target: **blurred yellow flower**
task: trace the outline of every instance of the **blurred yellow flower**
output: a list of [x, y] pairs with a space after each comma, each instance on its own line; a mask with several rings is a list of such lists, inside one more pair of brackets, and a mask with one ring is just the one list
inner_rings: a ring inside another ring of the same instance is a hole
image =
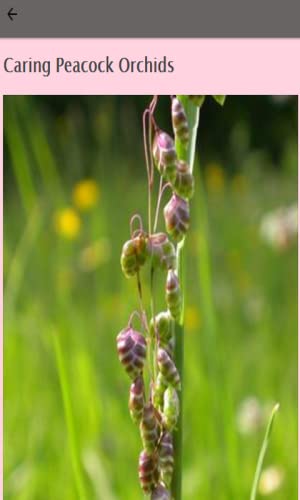
[[79, 258], [79, 265], [82, 270], [87, 272], [95, 270], [99, 266], [107, 262], [111, 255], [111, 247], [109, 239], [104, 237], [94, 242], [90, 245], [84, 248], [81, 252]]
[[89, 210], [97, 204], [99, 197], [100, 193], [99, 188], [97, 182], [91, 179], [86, 179], [79, 182], [74, 186], [73, 193], [73, 200], [75, 204], [79, 210], [85, 211]]
[[223, 191], [225, 182], [225, 176], [224, 169], [219, 164], [215, 163], [211, 163], [206, 166], [205, 171], [205, 175], [206, 183], [208, 190], [214, 193], [219, 193]]
[[274, 465], [269, 467], [262, 471], [261, 478], [260, 478], [258, 490], [261, 495], [266, 496], [271, 494], [278, 490], [282, 485], [284, 478], [284, 472], [282, 468]]
[[199, 312], [197, 307], [193, 306], [187, 306], [185, 312], [185, 325], [187, 329], [192, 330], [198, 330], [201, 325], [201, 320]]
[[81, 225], [81, 221], [78, 215], [74, 209], [70, 208], [65, 208], [55, 213], [54, 219], [54, 226], [57, 233], [62, 236], [68, 239], [75, 239], [78, 235], [80, 231]]

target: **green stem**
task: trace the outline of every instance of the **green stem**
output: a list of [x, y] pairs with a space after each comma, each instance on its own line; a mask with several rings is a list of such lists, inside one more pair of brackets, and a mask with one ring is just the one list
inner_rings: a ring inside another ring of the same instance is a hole
[[[182, 290], [183, 301], [180, 322], [175, 324], [175, 364], [180, 374], [182, 390], [179, 395], [180, 403], [180, 411], [177, 428], [174, 434], [174, 451], [175, 455], [174, 470], [172, 486], [172, 497], [175, 500], [181, 500], [182, 496], [182, 433], [183, 399], [184, 377], [183, 371], [184, 359], [184, 327], [183, 323], [184, 317], [184, 271], [185, 251], [184, 253], [185, 238], [177, 245], [177, 272]], [[195, 156], [197, 132], [199, 123], [200, 109], [190, 102], [187, 96], [179, 96], [186, 112], [190, 131], [189, 149], [185, 149], [179, 141], [176, 141], [176, 150], [178, 158], [182, 160], [187, 161], [190, 166], [191, 170], [193, 170]]]

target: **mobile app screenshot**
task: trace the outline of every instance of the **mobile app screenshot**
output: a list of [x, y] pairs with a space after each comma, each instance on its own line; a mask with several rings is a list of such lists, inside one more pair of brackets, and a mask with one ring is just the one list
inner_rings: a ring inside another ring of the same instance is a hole
[[136, 2], [48, 2], [3, 0], [0, 11], [0, 134], [2, 178], [2, 336], [1, 340], [2, 414], [2, 498], [9, 500], [225, 500], [296, 499], [298, 486], [297, 406], [298, 384], [298, 97], [300, 90], [300, 6], [293, 0], [256, 2]]

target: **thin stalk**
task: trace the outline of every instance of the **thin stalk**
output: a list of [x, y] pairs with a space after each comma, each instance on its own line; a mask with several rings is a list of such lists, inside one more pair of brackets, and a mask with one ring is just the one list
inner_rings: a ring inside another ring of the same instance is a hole
[[[184, 361], [184, 328], [183, 324], [184, 316], [184, 270], [185, 254], [184, 250], [185, 244], [185, 238], [177, 246], [177, 272], [181, 286], [183, 299], [181, 317], [179, 323], [175, 323], [175, 363], [181, 378], [181, 391], [179, 395], [180, 403], [180, 411], [177, 428], [174, 433], [174, 452], [175, 464], [172, 485], [172, 497], [175, 500], [181, 500], [182, 496], [182, 432], [183, 410], [183, 399], [184, 377], [183, 369]], [[190, 134], [189, 148], [187, 149], [181, 145], [183, 144], [176, 140], [176, 150], [178, 158], [182, 160], [187, 161], [190, 166], [191, 170], [193, 170], [195, 156], [197, 132], [198, 128], [200, 113], [200, 109], [190, 102], [187, 96], [179, 96], [185, 110], [189, 124]]]
[[259, 455], [256, 468], [254, 479], [251, 492], [250, 500], [256, 500], [258, 485], [262, 469], [264, 459], [268, 446], [272, 430], [274, 419], [276, 414], [279, 409], [279, 404], [277, 403], [274, 407], [271, 414], [267, 427], [266, 431], [262, 445]]

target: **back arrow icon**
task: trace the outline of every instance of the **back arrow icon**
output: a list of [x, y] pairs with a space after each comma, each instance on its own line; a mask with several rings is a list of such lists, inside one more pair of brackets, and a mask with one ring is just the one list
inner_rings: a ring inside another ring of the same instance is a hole
[[14, 12], [14, 8], [13, 7], [11, 8], [10, 9], [7, 14], [11, 21], [15, 20], [14, 19], [13, 15], [14, 16], [16, 16], [19, 14], [16, 12]]

